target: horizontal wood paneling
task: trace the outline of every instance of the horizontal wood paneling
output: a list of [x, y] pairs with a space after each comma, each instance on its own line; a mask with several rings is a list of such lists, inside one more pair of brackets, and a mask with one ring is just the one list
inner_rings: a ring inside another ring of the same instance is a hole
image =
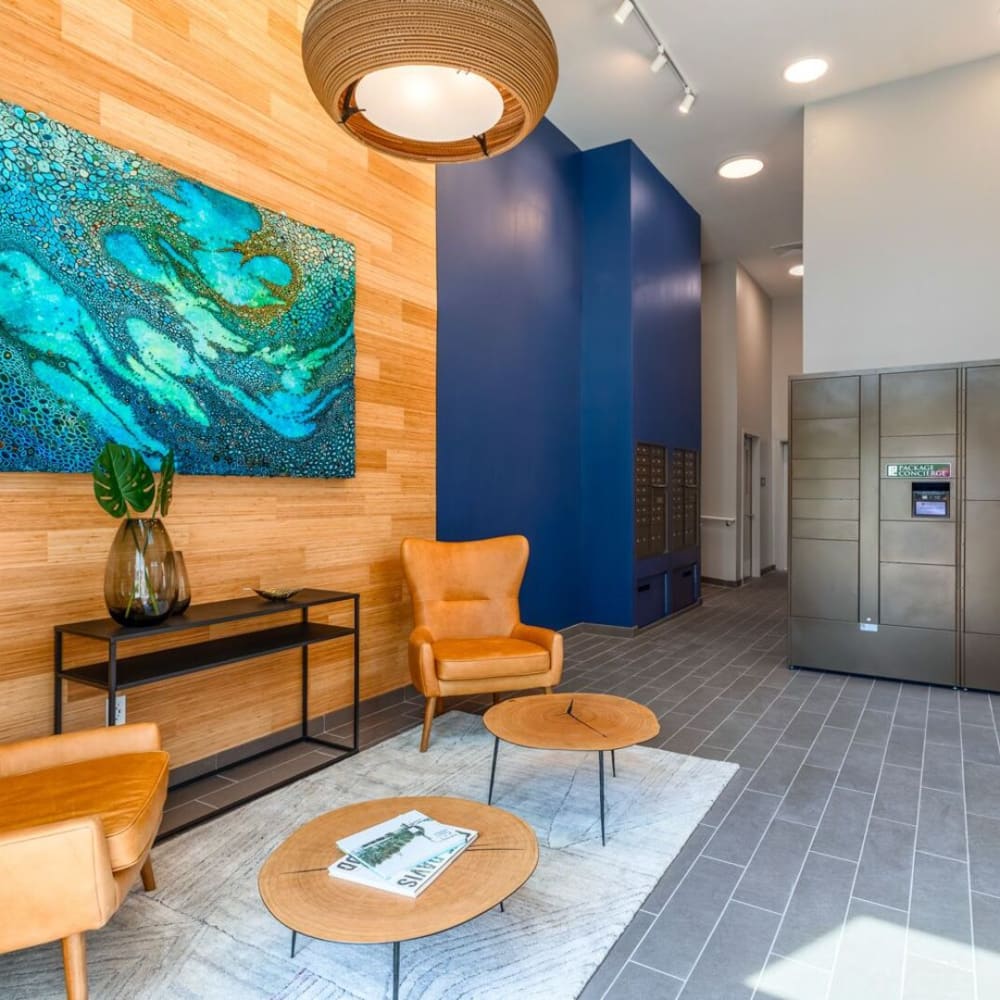
[[[367, 697], [406, 684], [405, 639], [411, 621], [398, 560], [399, 542], [407, 533], [433, 537], [435, 525], [435, 211], [433, 170], [429, 166], [386, 159], [343, 136], [323, 112], [305, 80], [298, 47], [307, 0], [6, 0], [0, 7], [0, 98], [16, 101], [221, 189], [348, 239], [357, 246], [357, 478], [351, 481], [263, 480], [180, 475], [167, 525], [176, 548], [183, 549], [196, 602], [239, 596], [247, 585], [289, 583], [362, 592], [362, 696]], [[0, 740], [46, 734], [52, 726], [52, 624], [102, 614], [103, 563], [117, 525], [98, 509], [85, 475], [0, 475]], [[176, 766], [290, 725], [299, 715], [298, 662], [294, 654], [281, 654], [128, 693], [128, 719], [158, 721]], [[331, 711], [349, 701], [350, 641], [311, 650], [313, 713]], [[103, 700], [75, 685], [66, 710], [68, 727], [102, 723]], [[75, 663], [99, 658], [99, 646], [75, 639], [66, 649]], [[347, 607], [317, 618], [344, 624]]]

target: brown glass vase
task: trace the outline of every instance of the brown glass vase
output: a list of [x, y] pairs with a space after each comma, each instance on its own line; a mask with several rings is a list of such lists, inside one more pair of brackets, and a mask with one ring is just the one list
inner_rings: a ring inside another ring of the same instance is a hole
[[172, 555], [177, 586], [177, 595], [171, 613], [173, 615], [179, 615], [184, 613], [190, 605], [191, 601], [190, 584], [182, 551], [174, 549]]
[[170, 539], [161, 520], [157, 518], [127, 518], [122, 521], [111, 547], [105, 573], [104, 594], [109, 613], [117, 623], [127, 626], [149, 626], [161, 623], [170, 615], [177, 597], [177, 580]]

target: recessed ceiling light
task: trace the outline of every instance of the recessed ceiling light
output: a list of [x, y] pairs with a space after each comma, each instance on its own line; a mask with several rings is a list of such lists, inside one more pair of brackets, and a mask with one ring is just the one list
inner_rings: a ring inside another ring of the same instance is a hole
[[719, 175], [726, 179], [742, 179], [750, 177], [760, 172], [764, 166], [763, 161], [757, 157], [741, 156], [724, 161], [718, 168]]
[[787, 82], [799, 84], [812, 82], [823, 76], [828, 71], [828, 64], [826, 60], [816, 57], [812, 57], [799, 60], [788, 66], [783, 73], [784, 78]]
[[788, 272], [790, 276], [797, 277], [804, 277], [804, 264], [799, 263], [790, 267]]

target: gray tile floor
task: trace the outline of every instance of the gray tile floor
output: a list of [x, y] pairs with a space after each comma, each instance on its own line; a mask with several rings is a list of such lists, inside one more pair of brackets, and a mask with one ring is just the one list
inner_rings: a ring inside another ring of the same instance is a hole
[[[993, 1000], [1000, 997], [1000, 703], [996, 696], [787, 669], [785, 658], [786, 579], [774, 574], [742, 590], [706, 589], [705, 606], [630, 639], [580, 632], [569, 637], [562, 689], [605, 691], [635, 698], [655, 710], [663, 728], [652, 746], [740, 763], [741, 769], [669, 868], [582, 993], [581, 999], [716, 1000]], [[421, 705], [414, 699], [362, 718], [362, 746], [372, 745], [420, 721]], [[201, 808], [235, 791], [206, 778], [204, 790], [188, 785], [187, 801], [170, 802], [174, 809]], [[481, 712], [489, 701], [475, 698], [451, 707]], [[252, 767], [237, 775], [238, 781], [257, 781]], [[294, 769], [298, 755], [293, 755], [274, 766]]]
[[1000, 749], [996, 696], [787, 669], [785, 662], [785, 578], [774, 575], [740, 591], [709, 590], [703, 608], [627, 641], [580, 634], [570, 639], [566, 686], [610, 690], [643, 701], [656, 710], [663, 726], [657, 745], [681, 752], [736, 761], [742, 768], [656, 887], [582, 994], [583, 1000], [641, 998], [812, 1000], [816, 998], [954, 1000], [1000, 998]]

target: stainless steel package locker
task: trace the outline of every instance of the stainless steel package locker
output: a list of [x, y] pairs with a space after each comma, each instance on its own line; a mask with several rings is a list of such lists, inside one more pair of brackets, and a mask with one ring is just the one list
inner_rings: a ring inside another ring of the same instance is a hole
[[792, 377], [790, 394], [789, 583], [789, 659], [790, 665], [1000, 691], [1000, 361], [942, 366]]

